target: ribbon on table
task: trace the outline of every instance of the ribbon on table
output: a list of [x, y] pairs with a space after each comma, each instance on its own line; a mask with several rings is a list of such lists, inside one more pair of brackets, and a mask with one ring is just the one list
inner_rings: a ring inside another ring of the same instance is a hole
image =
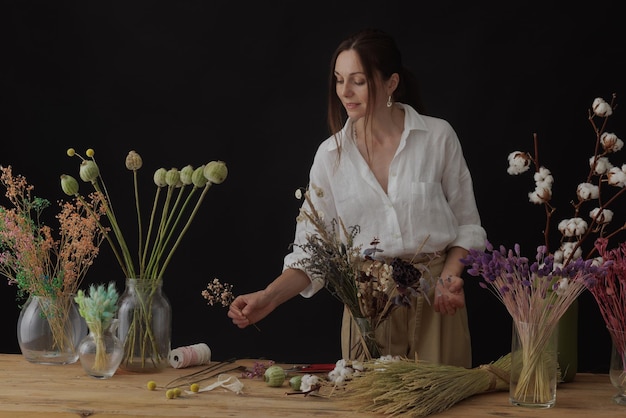
[[[243, 391], [243, 383], [237, 378], [231, 375], [225, 374], [220, 374], [217, 378], [216, 382], [212, 384], [199, 389], [198, 392], [210, 391], [218, 387], [222, 387], [232, 391], [240, 395]], [[197, 393], [190, 391], [186, 391], [187, 394], [192, 394]]]

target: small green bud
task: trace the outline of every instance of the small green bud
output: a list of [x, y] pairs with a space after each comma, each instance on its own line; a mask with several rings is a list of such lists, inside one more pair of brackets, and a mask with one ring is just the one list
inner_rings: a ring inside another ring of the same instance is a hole
[[184, 185], [188, 185], [192, 184], [192, 178], [194, 171], [193, 167], [190, 165], [188, 165], [181, 169], [180, 174], [180, 180]]
[[70, 196], [74, 196], [78, 193], [79, 185], [76, 179], [71, 176], [63, 174], [61, 177], [61, 187], [64, 192], [65, 193]]
[[297, 391], [301, 390], [302, 375], [295, 375], [297, 376], [293, 376], [289, 381], [290, 386], [293, 390]]
[[277, 365], [272, 365], [265, 370], [264, 376], [264, 380], [269, 386], [274, 387], [279, 387], [283, 385], [286, 377], [286, 373], [284, 369]]
[[164, 168], [159, 168], [159, 169], [155, 171], [154, 176], [153, 175], [154, 182], [157, 186], [158, 187], [163, 187], [167, 186], [166, 179], [167, 170]]
[[143, 162], [141, 157], [138, 153], [133, 150], [131, 150], [127, 156], [125, 161], [127, 169], [133, 171], [139, 170], [142, 166]]
[[180, 182], [180, 174], [179, 170], [175, 168], [171, 168], [171, 169], [167, 171], [165, 178], [166, 184], [169, 186], [178, 186]]
[[94, 182], [99, 175], [99, 169], [95, 161], [91, 160], [83, 160], [80, 166], [79, 173], [82, 180], [86, 182]]
[[227, 178], [228, 170], [226, 164], [222, 161], [211, 161], [205, 166], [204, 171], [204, 175], [208, 181], [214, 184], [220, 184]]

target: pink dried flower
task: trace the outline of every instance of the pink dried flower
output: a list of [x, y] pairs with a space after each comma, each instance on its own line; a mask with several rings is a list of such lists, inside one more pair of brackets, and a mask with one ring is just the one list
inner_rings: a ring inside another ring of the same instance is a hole
[[102, 213], [101, 202], [93, 195], [90, 202], [82, 202], [76, 199], [69, 202], [59, 202], [60, 210], [56, 217], [59, 222], [59, 239], [54, 238], [50, 227], [41, 222], [42, 211], [51, 205], [48, 200], [32, 196], [34, 186], [29, 184], [24, 176], [13, 174], [11, 166], [4, 167], [0, 166], [0, 181], [6, 190], [5, 195], [13, 207], [7, 208], [0, 205], [0, 273], [7, 278], [9, 284], [18, 285], [18, 298], [29, 294], [52, 297], [75, 294], [88, 270], [99, 251], [99, 246], [104, 238], [97, 222]]
[[206, 299], [208, 304], [212, 306], [219, 304], [224, 307], [228, 307], [234, 299], [234, 295], [232, 292], [233, 285], [226, 283], [221, 283], [218, 278], [214, 278], [207, 286], [205, 290], [202, 291], [202, 296]]

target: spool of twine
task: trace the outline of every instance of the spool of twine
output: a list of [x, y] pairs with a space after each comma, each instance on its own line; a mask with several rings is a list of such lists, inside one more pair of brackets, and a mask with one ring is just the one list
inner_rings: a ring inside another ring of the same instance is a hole
[[187, 367], [201, 365], [210, 363], [211, 359], [211, 351], [207, 344], [202, 343], [179, 347], [170, 351], [168, 358], [170, 365], [174, 368], [185, 368]]

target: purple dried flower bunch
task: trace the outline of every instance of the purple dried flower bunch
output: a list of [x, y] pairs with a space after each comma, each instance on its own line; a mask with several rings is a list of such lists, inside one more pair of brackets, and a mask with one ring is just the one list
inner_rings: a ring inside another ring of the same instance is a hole
[[485, 251], [471, 250], [462, 261], [467, 267], [468, 274], [483, 278], [480, 286], [490, 290], [503, 304], [515, 321], [544, 324], [548, 331], [553, 330], [559, 319], [577, 297], [589, 286], [606, 275], [607, 263], [600, 264], [598, 260], [586, 260], [579, 258], [563, 265], [555, 261], [555, 256], [548, 253], [546, 246], [538, 246], [534, 262], [521, 254], [521, 247], [517, 243], [512, 250], [502, 246], [496, 248], [488, 242]]

